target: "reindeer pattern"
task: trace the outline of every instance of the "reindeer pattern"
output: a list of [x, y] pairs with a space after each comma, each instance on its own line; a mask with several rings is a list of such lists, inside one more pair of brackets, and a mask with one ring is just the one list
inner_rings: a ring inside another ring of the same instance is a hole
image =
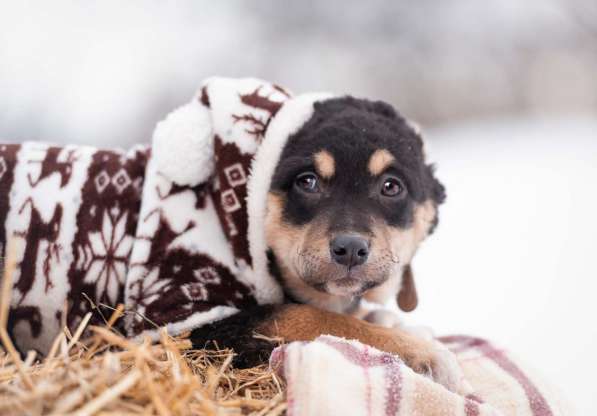
[[13, 287], [8, 329], [20, 350], [48, 351], [55, 336], [65, 325], [72, 330], [87, 312], [93, 312], [92, 322], [102, 322], [113, 307], [123, 302], [128, 313], [118, 329], [134, 336], [161, 326], [175, 325], [180, 329], [190, 321], [195, 325], [225, 316], [255, 303], [253, 283], [242, 276], [252, 265], [247, 236], [248, 222], [246, 210], [247, 186], [251, 163], [272, 118], [291, 94], [276, 85], [249, 79], [228, 90], [225, 103], [207, 87], [200, 90], [195, 103], [213, 111], [214, 173], [208, 180], [195, 186], [177, 185], [156, 168], [149, 146], [137, 146], [128, 151], [102, 150], [87, 146], [54, 146], [33, 142], [14, 145], [0, 144], [0, 224], [0, 248], [6, 256], [8, 242], [17, 265]]

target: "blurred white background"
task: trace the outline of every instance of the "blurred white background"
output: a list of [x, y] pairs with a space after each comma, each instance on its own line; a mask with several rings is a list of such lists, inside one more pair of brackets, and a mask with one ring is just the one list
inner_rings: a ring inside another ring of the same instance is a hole
[[597, 415], [596, 389], [591, 379], [597, 368], [597, 305], [595, 298], [597, 279], [596, 239], [597, 235], [597, 117], [562, 119], [505, 119], [438, 128], [429, 132], [431, 153], [438, 165], [438, 174], [448, 190], [448, 201], [440, 212], [440, 224], [435, 235], [425, 242], [414, 263], [420, 299], [420, 307], [406, 318], [407, 322], [431, 326], [439, 333], [461, 333], [476, 334], [493, 340], [512, 351], [565, 393], [580, 415]]
[[387, 100], [424, 126], [440, 176], [448, 188], [448, 201], [442, 210], [438, 233], [425, 244], [415, 264], [421, 300], [420, 308], [406, 320], [431, 326], [439, 333], [469, 333], [491, 338], [515, 351], [561, 388], [582, 415], [597, 413], [593, 375], [597, 370], [597, 328], [593, 321], [597, 316], [597, 261], [594, 240], [597, 234], [597, 8], [595, 0], [458, 0], [403, 2], [367, 1], [286, 2], [237, 0], [225, 2], [189, 1], [17, 2], [0, 4], [0, 140], [9, 141], [32, 139], [124, 147], [149, 140], [154, 124], [170, 110], [188, 100], [202, 79], [211, 75], [256, 76], [275, 81], [296, 91], [329, 90]]

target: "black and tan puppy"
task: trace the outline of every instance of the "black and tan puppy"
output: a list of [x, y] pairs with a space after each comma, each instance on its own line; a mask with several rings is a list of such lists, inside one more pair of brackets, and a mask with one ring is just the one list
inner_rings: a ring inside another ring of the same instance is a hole
[[193, 100], [170, 113], [155, 129], [151, 148], [142, 145], [127, 152], [72, 145], [59, 147], [37, 142], [0, 145], [0, 219], [5, 226], [0, 233], [0, 252], [9, 253], [16, 269], [7, 328], [19, 349], [47, 353], [64, 326], [76, 328], [94, 305], [123, 306], [131, 311], [120, 324], [129, 337], [158, 337], [163, 327], [173, 336], [190, 330], [194, 346], [234, 347], [237, 365], [246, 366], [266, 361], [278, 341], [311, 340], [323, 334], [352, 338], [402, 357], [414, 370], [428, 374], [448, 387], [456, 386], [457, 366], [437, 343], [418, 338], [398, 326], [393, 312], [368, 308], [370, 302], [382, 304], [394, 297], [403, 310], [413, 310], [417, 299], [409, 264], [418, 246], [437, 224], [437, 208], [444, 198], [444, 189], [425, 160], [421, 136], [387, 104], [316, 92], [293, 96], [282, 87], [253, 78], [233, 79], [214, 77], [205, 81]]
[[232, 348], [237, 352], [236, 365], [249, 366], [267, 360], [276, 343], [254, 335], [260, 334], [275, 340], [311, 340], [322, 334], [330, 334], [358, 340], [381, 349], [399, 354], [415, 371], [428, 373], [450, 385], [448, 370], [440, 352], [431, 344], [395, 327], [387, 315], [376, 313], [363, 317], [360, 305], [362, 299], [382, 302], [399, 292], [398, 301], [403, 310], [412, 310], [416, 305], [416, 298], [409, 264], [419, 244], [437, 225], [437, 208], [445, 198], [444, 189], [434, 176], [432, 167], [426, 164], [421, 136], [386, 103], [343, 97], [316, 103], [311, 119], [287, 141], [275, 171], [268, 197], [265, 225], [270, 270], [283, 286], [287, 301], [285, 305], [256, 307], [193, 331], [192, 338], [196, 346], [213, 345]]

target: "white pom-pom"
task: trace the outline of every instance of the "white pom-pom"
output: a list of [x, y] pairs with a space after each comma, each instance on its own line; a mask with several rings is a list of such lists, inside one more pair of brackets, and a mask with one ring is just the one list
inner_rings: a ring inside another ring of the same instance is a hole
[[194, 186], [206, 180], [212, 174], [214, 167], [213, 134], [209, 110], [198, 102], [191, 102], [173, 111], [162, 121], [158, 123], [154, 131], [153, 138], [152, 157], [157, 165], [157, 170], [178, 185]]

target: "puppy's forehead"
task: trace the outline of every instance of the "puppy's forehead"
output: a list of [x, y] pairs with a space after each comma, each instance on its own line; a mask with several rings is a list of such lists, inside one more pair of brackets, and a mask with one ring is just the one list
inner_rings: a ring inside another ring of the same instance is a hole
[[345, 173], [350, 172], [362, 174], [361, 170], [365, 167], [368, 174], [372, 176], [378, 176], [387, 170], [396, 160], [391, 151], [385, 148], [364, 148], [357, 152], [350, 148], [343, 148], [335, 146], [328, 149], [319, 149], [315, 150], [311, 157], [313, 161], [316, 172], [324, 179], [331, 179], [337, 173]]
[[391, 111], [388, 106], [364, 100], [345, 97], [326, 101], [314, 107], [313, 115], [298, 131], [290, 136], [282, 152], [278, 166], [281, 172], [300, 171], [297, 166], [302, 164], [303, 169], [312, 169], [322, 177], [335, 183], [339, 181], [348, 185], [363, 184], [378, 176], [391, 166], [400, 174], [407, 177], [419, 175], [425, 165], [421, 139], [402, 117]]
[[335, 158], [332, 153], [326, 150], [318, 150], [313, 156], [314, 164], [318, 174], [325, 179], [329, 179], [334, 176], [336, 168]]
[[376, 149], [371, 155], [368, 162], [368, 168], [370, 175], [377, 176], [384, 172], [387, 168], [391, 166], [395, 159], [392, 153], [386, 149]]

